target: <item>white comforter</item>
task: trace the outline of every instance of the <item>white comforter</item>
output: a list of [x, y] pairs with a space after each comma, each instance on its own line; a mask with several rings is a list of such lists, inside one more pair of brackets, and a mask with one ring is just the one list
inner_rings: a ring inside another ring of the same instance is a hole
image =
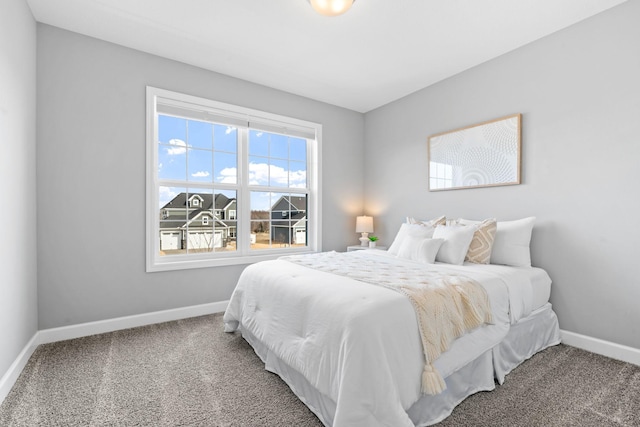
[[[302, 375], [320, 392], [336, 403], [333, 427], [414, 426], [405, 411], [420, 397], [421, 373], [425, 363], [414, 310], [406, 297], [389, 289], [311, 269], [283, 260], [274, 260], [251, 265], [245, 269], [232, 296], [224, 318], [226, 332], [247, 330], [263, 343], [269, 350]], [[530, 280], [523, 271], [485, 266], [456, 266], [437, 264], [424, 267], [465, 275], [479, 282], [486, 289], [492, 308], [494, 325], [484, 327], [490, 332], [481, 339], [471, 340], [470, 349], [455, 352], [457, 357], [447, 357], [447, 351], [433, 364], [444, 378], [495, 345], [507, 334], [509, 324], [530, 313]], [[415, 264], [410, 261], [398, 260], [381, 251], [357, 251], [349, 254], [355, 257], [381, 257], [387, 262]]]

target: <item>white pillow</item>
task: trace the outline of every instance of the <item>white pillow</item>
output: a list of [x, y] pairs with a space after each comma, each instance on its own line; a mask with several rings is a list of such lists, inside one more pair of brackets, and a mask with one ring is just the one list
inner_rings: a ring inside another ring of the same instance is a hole
[[530, 243], [535, 217], [529, 217], [523, 219], [512, 221], [503, 221], [497, 223], [497, 230], [491, 256], [491, 264], [502, 264], [512, 266], [516, 266], [531, 267]]
[[391, 245], [388, 250], [388, 253], [392, 254], [397, 256], [400, 248], [404, 240], [408, 236], [413, 236], [425, 238], [428, 238], [432, 236], [435, 228], [429, 226], [416, 224], [411, 224], [403, 223], [397, 233], [392, 244]]
[[[496, 234], [490, 258], [491, 264], [499, 264], [520, 267], [531, 267], [530, 246], [530, 242], [533, 228], [536, 217], [528, 217], [519, 220], [509, 221], [498, 221]], [[457, 223], [464, 224], [477, 224], [478, 221], [460, 219]]]
[[472, 239], [476, 230], [476, 226], [457, 226], [459, 225], [446, 226], [438, 225], [435, 230], [433, 236], [434, 239], [445, 239], [436, 256], [436, 261], [458, 265], [462, 265]]
[[434, 239], [415, 236], [406, 236], [399, 249], [397, 257], [429, 264], [433, 264], [439, 249], [444, 241], [443, 239]]

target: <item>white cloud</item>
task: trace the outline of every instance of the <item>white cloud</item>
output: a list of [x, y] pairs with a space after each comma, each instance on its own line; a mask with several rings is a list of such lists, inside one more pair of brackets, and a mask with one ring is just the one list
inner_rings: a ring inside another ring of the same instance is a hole
[[[288, 171], [281, 167], [264, 163], [249, 163], [249, 185], [269, 185], [269, 179], [271, 176], [271, 182], [277, 185], [299, 188], [306, 186], [306, 171], [302, 170], [298, 171]], [[221, 170], [217, 180], [223, 183], [236, 183], [237, 172], [237, 168], [225, 168]]]
[[250, 185], [269, 185], [269, 165], [265, 163], [249, 163], [249, 181]]
[[271, 183], [278, 185], [288, 185], [292, 187], [304, 187], [306, 184], [306, 171], [289, 171], [279, 166], [273, 165], [269, 165], [265, 163], [250, 163], [249, 168], [249, 181], [251, 185], [269, 185], [269, 179], [271, 179]]
[[161, 208], [167, 204], [170, 201], [177, 196], [178, 192], [174, 191], [169, 187], [164, 186], [160, 186], [159, 189], [159, 208]]
[[179, 139], [172, 139], [168, 142], [172, 147], [167, 148], [167, 154], [170, 155], [176, 155], [185, 154], [187, 149], [187, 143]]
[[207, 177], [211, 174], [207, 171], [199, 171], [197, 172], [192, 174], [192, 177]]
[[290, 171], [289, 173], [290, 187], [292, 187], [301, 188], [306, 186], [306, 171], [298, 170], [300, 171]]
[[218, 178], [218, 182], [227, 183], [236, 183], [237, 181], [237, 169], [235, 168], [225, 168], [220, 171], [220, 175]]

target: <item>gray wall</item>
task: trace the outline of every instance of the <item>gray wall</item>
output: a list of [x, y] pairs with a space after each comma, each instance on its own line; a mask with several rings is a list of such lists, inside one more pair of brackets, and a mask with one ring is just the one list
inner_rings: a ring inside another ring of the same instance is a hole
[[2, 227], [2, 243], [0, 247], [0, 258], [2, 262], [2, 278], [0, 282], [0, 378], [4, 375], [21, 351], [37, 331], [36, 234], [36, 137], [35, 128], [36, 98], [36, 24], [24, 0], [20, 0], [3, 1], [0, 17], [0, 142], [2, 149], [0, 155], [0, 176], [3, 203], [0, 209], [0, 223]]
[[38, 167], [38, 261], [39, 325], [41, 329], [225, 300], [229, 297], [244, 266], [235, 266], [145, 274], [145, 89], [148, 85], [307, 120], [323, 124], [323, 241], [325, 250], [342, 249], [356, 239], [354, 231], [355, 215], [362, 213], [364, 118], [362, 114], [321, 103], [48, 26], [39, 24], [37, 33], [38, 133], [37, 149]]
[[[144, 87], [150, 85], [324, 123], [323, 179], [324, 250], [341, 249], [355, 241], [354, 216], [362, 212], [364, 194], [367, 212], [376, 216], [376, 231], [388, 245], [404, 215], [513, 219], [531, 215], [539, 217], [532, 241], [534, 264], [546, 268], [554, 280], [552, 299], [563, 329], [640, 348], [639, 284], [635, 275], [633, 246], [640, 236], [632, 224], [639, 215], [640, 99], [639, 29], [632, 18], [640, 15], [640, 1], [632, 1], [365, 115], [360, 114], [43, 25], [37, 29], [37, 240], [33, 225], [35, 148], [34, 111], [35, 25], [23, 1], [11, 1], [0, 16], [2, 66], [11, 65], [0, 73], [0, 113], [3, 148], [1, 175], [7, 185], [5, 195], [15, 209], [2, 211], [3, 224], [12, 223], [2, 255], [7, 262], [0, 302], [0, 373], [4, 372], [36, 330], [37, 317], [41, 329], [228, 299], [243, 266], [145, 274]], [[426, 140], [428, 135], [517, 112], [523, 113], [524, 139], [523, 185], [518, 186], [430, 193], [426, 189]], [[34, 310], [37, 268], [38, 311]]]
[[[477, 219], [496, 217], [500, 220], [510, 220], [532, 215], [538, 217], [532, 240], [532, 263], [548, 270], [554, 282], [551, 299], [563, 329], [640, 349], [640, 279], [637, 273], [640, 207], [640, 27], [640, 1], [632, 0], [606, 12], [378, 109], [365, 114], [365, 210], [375, 216], [377, 231], [388, 244], [406, 214], [427, 219], [439, 215]], [[519, 112], [523, 114], [523, 184], [516, 186], [437, 192], [427, 192], [427, 137], [433, 134]]]

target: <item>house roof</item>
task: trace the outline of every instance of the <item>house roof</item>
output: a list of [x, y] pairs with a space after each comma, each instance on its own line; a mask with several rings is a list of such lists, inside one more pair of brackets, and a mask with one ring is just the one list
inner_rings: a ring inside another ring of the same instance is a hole
[[295, 196], [285, 195], [287, 196], [282, 196], [272, 205], [272, 210], [276, 211], [285, 210], [297, 211], [301, 211], [305, 212], [307, 209], [307, 200], [306, 196]]
[[187, 206], [187, 201], [195, 195], [200, 196], [203, 201], [201, 208], [205, 210], [209, 210], [216, 209], [223, 210], [232, 202], [236, 200], [235, 198], [229, 198], [223, 194], [215, 193], [217, 194], [203, 193], [187, 193], [189, 194], [183, 192], [174, 197], [171, 201], [164, 205], [161, 209], [174, 208], [183, 208]]
[[302, 211], [306, 211], [307, 209], [307, 200], [306, 196], [291, 196], [290, 195], [289, 200], [291, 204], [295, 209], [295, 210]]
[[[190, 222], [204, 214], [209, 214], [213, 219], [212, 210], [223, 210], [236, 200], [235, 198], [229, 198], [223, 194], [197, 193], [190, 193], [188, 194], [183, 192], [174, 197], [173, 199], [162, 207], [162, 210], [167, 209], [186, 209], [187, 205], [187, 201], [193, 198], [193, 196], [199, 196], [202, 200], [202, 206], [195, 208], [189, 208], [187, 221], [177, 221], [173, 220], [167, 221], [160, 221], [160, 229], [165, 228], [163, 225], [171, 224], [169, 228], [184, 228]], [[215, 227], [227, 227], [236, 225], [236, 221], [227, 221], [216, 219]]]

